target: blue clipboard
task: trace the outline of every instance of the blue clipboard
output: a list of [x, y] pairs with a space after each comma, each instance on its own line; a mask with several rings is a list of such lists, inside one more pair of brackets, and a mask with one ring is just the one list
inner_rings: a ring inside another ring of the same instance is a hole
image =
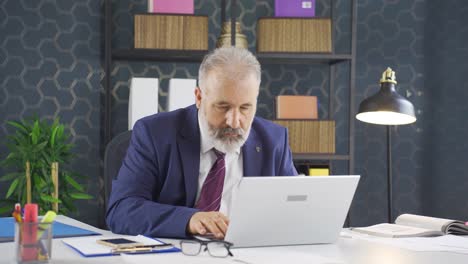
[[[76, 237], [85, 236], [102, 235], [96, 232], [81, 228], [65, 224], [60, 222], [54, 221], [53, 224], [53, 238], [59, 238]], [[14, 221], [13, 217], [5, 217], [0, 219], [0, 242], [10, 242], [14, 241]]]
[[[67, 246], [82, 256], [87, 258], [90, 257], [99, 257], [114, 256], [118, 256], [123, 253], [112, 253], [110, 252], [106, 253], [86, 254], [79, 249], [69, 244], [68, 244], [66, 240], [61, 241]], [[171, 246], [173, 247], [162, 249], [155, 249], [151, 251], [137, 252], [129, 252], [124, 254], [130, 254], [134, 255], [141, 254], [145, 254], [166, 253], [172, 253], [181, 252], [181, 249], [178, 248], [174, 246]], [[149, 238], [159, 242], [163, 243], [162, 241], [156, 238], [147, 237]]]

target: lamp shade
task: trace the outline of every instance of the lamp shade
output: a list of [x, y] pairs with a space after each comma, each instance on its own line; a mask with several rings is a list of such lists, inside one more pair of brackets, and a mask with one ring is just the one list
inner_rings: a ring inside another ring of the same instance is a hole
[[395, 72], [388, 68], [383, 74], [380, 83], [381, 87], [379, 92], [366, 99], [361, 102], [356, 118], [361, 121], [374, 124], [385, 125], [403, 125], [412, 123], [416, 121], [415, 112], [412, 103], [402, 96], [397, 93], [395, 88], [396, 84], [395, 76]]

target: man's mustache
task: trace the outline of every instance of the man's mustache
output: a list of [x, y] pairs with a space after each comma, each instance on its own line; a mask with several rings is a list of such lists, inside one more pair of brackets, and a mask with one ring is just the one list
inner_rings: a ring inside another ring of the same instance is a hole
[[242, 128], [237, 128], [225, 127], [227, 128], [223, 128], [217, 129], [216, 133], [216, 137], [218, 138], [222, 138], [223, 137], [227, 134], [233, 134], [239, 137], [243, 137], [245, 133]]

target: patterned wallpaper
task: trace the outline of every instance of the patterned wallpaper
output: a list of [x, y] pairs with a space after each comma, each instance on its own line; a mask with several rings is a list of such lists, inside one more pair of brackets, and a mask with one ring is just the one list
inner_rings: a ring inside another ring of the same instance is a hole
[[424, 83], [431, 99], [426, 103], [428, 115], [424, 130], [428, 131], [424, 143], [428, 148], [424, 153], [424, 179], [422, 183], [423, 189], [424, 211], [449, 218], [468, 219], [468, 165], [467, 161], [468, 145], [468, 120], [466, 116], [468, 112], [468, 105], [465, 101], [468, 97], [468, 83], [465, 78], [468, 74], [468, 19], [466, 15], [468, 11], [468, 4], [461, 0], [449, 0], [447, 1], [429, 1], [427, 8], [427, 17], [431, 18], [427, 23], [425, 34], [430, 37], [426, 43], [425, 48], [427, 77]]
[[[393, 154], [395, 215], [404, 212], [424, 213], [443, 216], [468, 217], [465, 203], [466, 193], [463, 183], [466, 167], [463, 162], [466, 151], [466, 123], [462, 124], [467, 87], [461, 76], [466, 76], [466, 28], [463, 12], [468, 5], [461, 0], [439, 1], [435, 4], [425, 0], [358, 0], [358, 20], [355, 106], [364, 98], [376, 92], [381, 73], [388, 65], [396, 71], [399, 83], [397, 90], [413, 102], [416, 108], [418, 120], [415, 124], [393, 128]], [[77, 218], [96, 225], [103, 211], [101, 154], [104, 148], [102, 144], [103, 90], [102, 83], [103, 1], [89, 0], [66, 1], [50, 0], [3, 0], [0, 4], [0, 139], [11, 130], [4, 124], [6, 120], [28, 117], [36, 113], [49, 119], [60, 117], [62, 122], [69, 124], [77, 158], [71, 166], [74, 170], [89, 176], [85, 183], [96, 200], [80, 203]], [[364, 124], [355, 120], [355, 173], [363, 175], [351, 211], [352, 225], [365, 225], [386, 221], [386, 151], [384, 127]], [[299, 94], [318, 95], [320, 104], [319, 118], [328, 118], [328, 65], [263, 65], [258, 115], [270, 119], [274, 117], [273, 104], [275, 96], [282, 94]], [[195, 63], [170, 63], [117, 61], [112, 66], [112, 136], [127, 129], [128, 86], [131, 76], [160, 78], [159, 111], [165, 111], [169, 78], [196, 78], [199, 64]], [[347, 153], [348, 80], [349, 70], [348, 62], [337, 65], [335, 76], [335, 94], [333, 116], [337, 118], [337, 140], [339, 152]], [[145, 12], [145, 0], [113, 1], [113, 47], [132, 47], [133, 12]], [[252, 1], [241, 0], [238, 9], [244, 32], [247, 36], [250, 50], [255, 51], [256, 17], [274, 15], [273, 0]], [[350, 0], [335, 0], [334, 16], [336, 52], [349, 52], [350, 28]], [[212, 49], [220, 29], [219, 0], [195, 0], [196, 14], [209, 14], [209, 45]], [[330, 0], [318, 0], [317, 13], [323, 16], [330, 16]], [[345, 162], [336, 162], [337, 173], [345, 173], [347, 169]], [[0, 144], [0, 159], [5, 157], [6, 148]], [[0, 184], [0, 195], [5, 195], [6, 183]], [[464, 207], [463, 212], [456, 208], [461, 202]], [[425, 206], [428, 200], [434, 207]], [[457, 17], [450, 14], [456, 11]]]
[[[103, 68], [100, 61], [101, 49], [101, 26], [102, 14], [100, 1], [91, 0], [85, 1], [71, 1], [37, 0], [33, 1], [5, 0], [0, 2], [0, 158], [4, 159], [6, 155], [5, 135], [12, 131], [6, 124], [6, 120], [16, 120], [37, 115], [51, 120], [58, 117], [61, 121], [69, 126], [76, 157], [70, 166], [72, 170], [87, 176], [87, 181], [83, 183], [97, 199], [79, 203], [79, 212], [75, 217], [94, 224], [102, 210], [98, 206], [103, 203], [98, 194], [102, 186], [101, 171], [101, 119], [102, 109], [100, 101], [103, 90], [100, 83], [103, 76]], [[0, 182], [0, 195], [4, 197], [8, 183]]]
[[[424, 103], [427, 99], [424, 78], [425, 74], [424, 59], [424, 28], [426, 21], [425, 0], [409, 1], [386, 0], [382, 1], [367, 0], [359, 0], [358, 5], [358, 17], [356, 85], [356, 111], [360, 101], [378, 91], [381, 74], [387, 67], [391, 67], [396, 73], [398, 83], [397, 90], [401, 95], [405, 96], [414, 104], [418, 120], [414, 124], [392, 128], [393, 190], [393, 215], [397, 216], [404, 212], [421, 213], [423, 201], [422, 196], [421, 184], [425, 177], [422, 172], [423, 165], [422, 161], [425, 114]], [[362, 176], [353, 204], [351, 214], [357, 225], [365, 225], [387, 221], [387, 166], [386, 127], [364, 123], [356, 120], [355, 155], [356, 173]]]

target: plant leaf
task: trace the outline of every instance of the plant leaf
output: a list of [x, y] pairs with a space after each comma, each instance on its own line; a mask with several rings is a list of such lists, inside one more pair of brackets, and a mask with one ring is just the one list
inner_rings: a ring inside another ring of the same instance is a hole
[[90, 195], [85, 193], [70, 193], [70, 197], [74, 198], [75, 199], [91, 199], [94, 197]]
[[8, 198], [11, 196], [16, 189], [16, 186], [17, 188], [19, 182], [19, 178], [18, 178], [14, 180], [11, 184], [9, 188], [5, 197]]
[[39, 122], [37, 119], [34, 123], [33, 129], [31, 135], [32, 142], [35, 146], [36, 145], [39, 139], [40, 133]]
[[40, 196], [41, 200], [53, 203], [58, 202], [56, 203], [61, 203], [60, 199], [57, 199], [49, 195], [42, 195]]
[[[50, 146], [53, 148], [54, 147], [56, 142], [56, 138], [57, 132], [59, 128], [58, 126], [55, 126], [53, 129], [50, 139]], [[54, 123], [55, 125], [55, 122]]]
[[84, 188], [71, 177], [67, 174], [65, 174], [65, 178], [66, 182], [70, 184], [72, 186], [77, 190], [81, 192], [84, 192]]
[[18, 178], [22, 176], [23, 174], [24, 173], [12, 172], [14, 173], [9, 173], [1, 177], [0, 176], [0, 181], [7, 181], [15, 179], [13, 178]]
[[62, 139], [64, 135], [64, 127], [63, 125], [59, 125], [58, 127], [57, 136], [55, 136], [59, 139]]
[[0, 207], [0, 215], [3, 214], [7, 213], [12, 211], [12, 207], [11, 205], [9, 206]]
[[22, 124], [18, 122], [14, 121], [9, 121], [6, 123], [12, 126], [17, 128], [27, 134], [29, 133], [26, 127]]

